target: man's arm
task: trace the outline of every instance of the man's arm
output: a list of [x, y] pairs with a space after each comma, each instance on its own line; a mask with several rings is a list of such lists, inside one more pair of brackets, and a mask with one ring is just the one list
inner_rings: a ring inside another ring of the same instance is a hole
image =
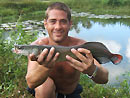
[[[66, 58], [69, 62], [71, 66], [83, 73], [89, 75], [89, 76], [93, 75], [94, 71], [95, 73], [94, 78], [93, 76], [91, 79], [95, 82], [100, 84], [104, 84], [108, 82], [108, 73], [107, 69], [106, 69], [99, 64], [93, 57], [90, 51], [86, 49], [81, 48], [77, 49], [79, 50], [71, 49], [72, 53], [76, 55], [80, 60], [81, 61], [76, 60], [73, 58], [67, 55]], [[83, 53], [87, 55], [85, 56], [84, 56], [80, 53]], [[97, 71], [95, 72], [96, 68], [97, 66]]]
[[[28, 68], [26, 76], [26, 80], [29, 87], [31, 88], [35, 88], [40, 85], [44, 82], [45, 82], [49, 74], [50, 68], [54, 66], [53, 65], [57, 58], [59, 54], [60, 53], [56, 53], [53, 59], [52, 57], [55, 50], [54, 48], [50, 48], [52, 49], [48, 52], [47, 48], [46, 50], [45, 48], [40, 55], [39, 55], [37, 59], [38, 60], [32, 61], [32, 59], [34, 60], [35, 56], [33, 54], [28, 57]], [[45, 56], [46, 58], [46, 59], [44, 58]], [[47, 54], [47, 58], [46, 56]]]
[[45, 82], [45, 81], [47, 78], [49, 73], [49, 69], [41, 65], [36, 61], [31, 61], [29, 58], [28, 64], [28, 68], [26, 76], [26, 80], [29, 87], [29, 88], [33, 88], [32, 89], [38, 86], [44, 82]]
[[[104, 84], [108, 82], [108, 70], [102, 66], [101, 66], [101, 64], [98, 63], [94, 58], [94, 65], [90, 67], [90, 68], [88, 69], [87, 73], [84, 74], [88, 74], [89, 76], [92, 76], [91, 78], [95, 82], [100, 84]], [[97, 69], [96, 69], [97, 66]], [[93, 67], [93, 66], [95, 66]], [[95, 67], [95, 68], [94, 68]], [[93, 76], [92, 75], [93, 75]]]

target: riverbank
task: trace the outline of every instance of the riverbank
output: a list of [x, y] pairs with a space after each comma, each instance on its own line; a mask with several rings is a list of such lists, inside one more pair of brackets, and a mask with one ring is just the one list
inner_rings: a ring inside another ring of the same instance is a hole
[[[0, 0], [0, 23], [9, 22], [13, 22], [17, 21], [18, 18], [21, 13], [22, 17], [21, 21], [26, 20], [34, 19], [35, 20], [43, 19], [44, 17], [44, 13], [47, 7], [52, 1], [50, 0], [26, 0], [15, 0], [11, 1], [7, 0]], [[118, 15], [123, 16], [125, 15], [130, 16], [130, 1], [126, 0], [122, 0], [122, 1], [117, 0], [118, 2], [114, 2], [114, 0], [92, 0], [94, 1], [88, 0], [82, 0], [78, 1], [72, 0], [62, 0], [62, 3], [63, 2], [67, 4], [72, 10], [72, 11], [81, 12], [90, 12], [97, 15], [102, 15], [106, 14], [113, 15]], [[52, 0], [54, 1], [53, 2], [57, 1], [61, 1], [61, 0]]]

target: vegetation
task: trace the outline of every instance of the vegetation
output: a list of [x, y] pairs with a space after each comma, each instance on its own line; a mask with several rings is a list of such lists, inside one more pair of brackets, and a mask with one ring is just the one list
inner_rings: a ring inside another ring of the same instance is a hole
[[[0, 85], [0, 98], [19, 98], [20, 95], [24, 96], [24, 92], [26, 92], [26, 90], [25, 90], [27, 86], [26, 84], [25, 77], [27, 66], [27, 59], [26, 57], [22, 57], [12, 53], [12, 51], [11, 51], [14, 46], [12, 45], [17, 44], [28, 44], [32, 41], [36, 39], [35, 34], [36, 36], [37, 32], [33, 32], [34, 37], [29, 35], [24, 33], [26, 32], [23, 30], [22, 29], [22, 23], [21, 25], [18, 21], [16, 28], [9, 32], [10, 41], [9, 39], [4, 39], [3, 36], [3, 32], [7, 32], [8, 31], [1, 30], [0, 33], [0, 60], [0, 80], [1, 78]], [[30, 97], [25, 97], [28, 98]]]
[[[53, 2], [57, 1], [61, 1], [61, 0], [0, 0], [0, 23], [6, 22], [11, 21], [9, 22], [15, 21], [17, 20], [20, 13], [23, 13], [23, 19], [21, 20], [36, 19], [42, 19], [44, 18], [44, 14], [45, 10], [50, 3]], [[62, 0], [62, 1], [71, 7], [72, 10], [79, 12], [91, 12], [95, 14], [106, 14], [123, 15], [129, 15], [130, 17], [130, 1], [128, 0], [76, 0]]]
[[[81, 77], [81, 81], [80, 82], [83, 86], [84, 90], [82, 94], [81, 93], [82, 97], [83, 98], [128, 98], [129, 95], [130, 97], [129, 89], [130, 91], [130, 85], [128, 81], [129, 76], [121, 82], [120, 81], [118, 86], [112, 85], [101, 85], [93, 83], [93, 82], [86, 77], [86, 75], [82, 75]], [[129, 72], [127, 75], [130, 74]]]
[[[71, 8], [79, 12], [83, 12], [81, 11], [87, 12], [91, 12], [97, 14], [107, 14], [122, 15], [130, 15], [130, 10], [128, 10], [130, 3], [130, 1], [128, 0], [79, 0], [75, 2], [75, 0], [62, 0], [66, 3], [70, 6], [71, 6]], [[62, 1], [60, 0], [59, 0], [57, 1]], [[54, 0], [56, 1], [58, 0]]]
[[22, 18], [21, 21], [26, 20], [32, 19], [36, 19], [38, 20], [40, 16], [40, 19], [43, 19], [44, 15], [44, 12], [48, 5], [48, 2], [44, 2], [44, 3], [34, 0], [12, 0], [14, 1], [10, 0], [12, 1], [8, 0], [2, 0], [2, 1], [0, 0], [0, 15], [1, 19], [0, 21], [1, 23], [6, 22], [15, 22], [18, 18], [20, 14], [22, 14]]
[[[27, 33], [22, 29], [22, 25], [20, 21], [30, 19], [40, 19], [37, 17], [44, 17], [44, 12], [49, 3], [53, 1], [50, 0], [49, 2], [46, 1], [42, 2], [39, 0], [0, 0], [0, 19], [1, 23], [9, 21], [15, 21], [18, 19], [16, 28], [14, 28], [8, 33], [10, 37], [10, 39], [5, 39], [3, 38], [3, 34], [8, 31], [0, 30], [0, 80], [1, 78], [0, 85], [0, 98], [33, 98], [26, 90], [27, 85], [26, 83], [25, 76], [27, 69], [27, 58], [23, 56], [15, 55], [17, 54], [12, 53], [11, 49], [12, 49], [14, 44], [28, 44], [35, 40], [36, 40], [36, 38], [37, 32], [33, 32], [32, 35], [31, 35]], [[130, 15], [130, 10], [129, 6], [130, 4], [129, 0], [81, 0], [76, 2], [73, 0], [62, 0], [66, 3], [74, 10], [79, 12], [82, 11], [86, 12], [87, 11], [92, 12], [98, 14], [107, 14], [105, 13], [111, 14]], [[120, 81], [118, 86], [108, 85], [102, 85], [96, 84], [89, 79], [84, 75], [82, 73], [81, 77], [80, 82], [84, 89], [83, 93], [81, 94], [83, 98], [128, 98], [128, 96], [130, 96], [129, 90], [130, 92], [130, 85], [128, 79], [130, 77], [130, 73], [125, 73], [126, 77], [121, 83]], [[92, 26], [91, 25], [88, 20], [84, 21], [83, 17], [79, 20], [84, 24], [82, 25], [89, 28]], [[79, 21], [75, 19], [74, 24], [78, 24], [76, 23]], [[72, 27], [77, 28], [77, 25], [75, 25]], [[88, 25], [87, 26], [86, 21], [88, 21]], [[110, 23], [109, 20], [105, 20]], [[22, 16], [19, 17], [20, 13]], [[96, 22], [96, 20], [93, 21]], [[101, 22], [103, 21], [102, 19]]]

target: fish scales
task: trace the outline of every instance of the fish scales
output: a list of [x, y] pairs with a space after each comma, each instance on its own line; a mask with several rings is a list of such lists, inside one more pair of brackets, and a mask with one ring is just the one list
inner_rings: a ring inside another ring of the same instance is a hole
[[[66, 61], [66, 55], [70, 55], [72, 57], [76, 59], [78, 59], [71, 51], [72, 48], [78, 49], [79, 48], [84, 48], [90, 50], [94, 58], [101, 64], [103, 64], [111, 61], [113, 64], [117, 64], [120, 63], [123, 57], [119, 54], [115, 54], [111, 53], [105, 45], [99, 42], [87, 42], [81, 45], [71, 46], [68, 47], [64, 46], [45, 45], [15, 45], [15, 53], [28, 56], [28, 55], [33, 53], [36, 56], [38, 56], [46, 47], [49, 51], [50, 50], [52, 46], [53, 47], [55, 48], [55, 52], [54, 55], [57, 52], [61, 53], [60, 54], [58, 58], [57, 57], [57, 62], [62, 61]], [[81, 53], [82, 54], [85, 56], [85, 54]]]

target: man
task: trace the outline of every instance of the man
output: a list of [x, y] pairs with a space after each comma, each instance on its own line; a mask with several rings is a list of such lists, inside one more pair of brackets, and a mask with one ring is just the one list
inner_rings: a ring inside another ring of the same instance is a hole
[[[72, 49], [71, 48], [71, 52], [77, 56], [80, 60], [80, 61], [77, 60], [73, 58], [68, 55], [66, 55], [66, 61], [62, 62], [55, 62], [58, 57], [61, 54], [57, 53], [53, 56], [55, 49], [52, 47], [49, 52], [48, 49], [44, 49], [39, 55], [37, 60], [33, 60], [36, 58], [35, 57], [32, 53], [28, 58], [28, 69], [26, 77], [27, 83], [29, 87], [28, 90], [34, 92], [36, 98], [81, 98], [80, 94], [82, 91], [82, 87], [77, 83], [79, 83], [80, 75], [81, 72], [88, 75], [88, 76], [92, 76], [91, 79], [97, 83], [103, 84], [108, 82], [108, 71], [97, 62], [93, 57], [90, 51], [82, 48], [76, 49], [78, 50]], [[44, 21], [44, 25], [46, 30], [48, 31], [49, 37], [39, 39], [32, 43], [32, 44], [45, 45], [53, 45], [70, 46], [79, 45], [85, 43], [86, 41], [76, 38], [68, 36], [68, 33], [72, 24], [71, 20], [71, 16], [70, 9], [63, 3], [57, 2], [52, 4], [48, 7], [48, 8], [46, 12], [46, 17]], [[84, 56], [81, 53], [87, 54]]]

